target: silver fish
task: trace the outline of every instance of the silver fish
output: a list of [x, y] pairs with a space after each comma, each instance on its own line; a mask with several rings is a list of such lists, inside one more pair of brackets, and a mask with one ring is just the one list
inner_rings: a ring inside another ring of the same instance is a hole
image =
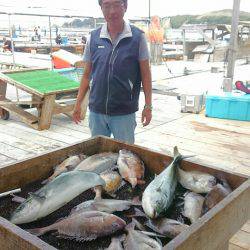
[[71, 156], [68, 158], [64, 160], [64, 161], [54, 168], [54, 172], [49, 178], [42, 182], [42, 184], [45, 184], [52, 180], [61, 174], [67, 172], [74, 170], [74, 169], [80, 162], [86, 158], [86, 156], [82, 154], [78, 155]]
[[137, 155], [127, 150], [123, 149], [119, 151], [119, 155], [117, 163], [118, 168], [122, 178], [129, 182], [132, 186], [133, 189], [137, 184], [143, 184], [146, 182], [143, 180], [144, 176], [144, 170], [145, 172], [144, 164]]
[[75, 169], [75, 170], [79, 170], [93, 172], [99, 174], [109, 169], [111, 169], [116, 165], [118, 157], [118, 155], [117, 153], [107, 152], [103, 152], [105, 153], [101, 153], [93, 155], [82, 161]]
[[116, 211], [122, 211], [127, 210], [132, 206], [140, 206], [141, 204], [141, 202], [137, 201], [117, 200], [113, 199], [96, 199], [92, 200], [86, 201], [76, 206], [71, 210], [71, 214], [75, 214], [80, 213], [87, 211], [94, 211], [92, 210], [100, 211], [108, 213], [112, 213]]
[[135, 231], [133, 227], [127, 227], [126, 229], [128, 233], [124, 243], [125, 250], [139, 250], [137, 249], [144, 250], [149, 250], [151, 249], [160, 250], [162, 249], [162, 245], [157, 241], [151, 238], [145, 234], [139, 231], [136, 230]]
[[174, 197], [174, 194], [177, 184], [176, 167], [179, 161], [183, 159], [183, 157], [178, 151], [177, 147], [174, 147], [174, 158], [170, 165], [160, 174], [147, 186], [143, 194], [142, 199], [142, 206], [146, 215], [152, 218], [156, 218], [163, 212], [168, 209], [172, 202]]
[[178, 176], [178, 180], [183, 187], [192, 191], [196, 193], [207, 193], [211, 191], [212, 189], [216, 184], [216, 178], [210, 174], [197, 171], [185, 171], [178, 167], [177, 176]]
[[110, 235], [124, 228], [126, 225], [125, 221], [118, 217], [112, 214], [109, 214], [97, 211], [91, 211], [75, 215], [62, 219], [55, 223], [49, 226], [42, 228], [30, 229], [29, 232], [38, 236], [45, 234], [47, 232], [56, 230], [58, 233], [60, 238], [73, 239], [77, 241], [88, 241], [93, 240], [99, 237]]
[[89, 189], [98, 185], [105, 185], [105, 183], [101, 177], [95, 173], [79, 171], [73, 171], [66, 173], [62, 174], [47, 184], [39, 190], [29, 196], [13, 213], [11, 217], [11, 223], [17, 224], [28, 223], [39, 219], [55, 211], [66, 204], [80, 194], [85, 191]]
[[156, 218], [158, 219], [151, 220], [151, 219], [146, 222], [146, 225], [154, 231], [163, 235], [170, 238], [174, 238], [183, 231], [187, 229], [189, 226], [178, 221], [172, 219], [164, 218]]
[[186, 194], [185, 193], [184, 202], [184, 208], [183, 215], [188, 218], [190, 219], [191, 223], [193, 223], [195, 222], [201, 217], [202, 213], [202, 209], [204, 201], [205, 200], [204, 197], [196, 193], [190, 192]]

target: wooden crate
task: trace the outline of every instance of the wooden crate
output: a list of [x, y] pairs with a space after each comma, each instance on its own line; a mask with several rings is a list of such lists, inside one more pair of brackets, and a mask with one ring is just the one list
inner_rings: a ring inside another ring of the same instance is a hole
[[[228, 249], [228, 241], [241, 227], [250, 218], [250, 181], [246, 176], [233, 174], [229, 172], [223, 172], [208, 166], [200, 165], [190, 161], [182, 161], [182, 168], [186, 170], [197, 170], [209, 173], [214, 175], [223, 173], [234, 191], [212, 209], [189, 228], [164, 246], [164, 249], [174, 249], [187, 250], [200, 249], [204, 250], [221, 249]], [[32, 158], [9, 165], [7, 165], [0, 170], [0, 192], [24, 186], [34, 181], [47, 177], [54, 166], [60, 162], [68, 155], [75, 154], [82, 152], [89, 155], [101, 152], [109, 151], [118, 152], [118, 150], [124, 148], [132, 151], [139, 155], [151, 172], [159, 174], [164, 168], [164, 163], [172, 161], [172, 157], [134, 145], [129, 145], [104, 137], [100, 136], [63, 148]], [[0, 249], [55, 249], [41, 240], [9, 222], [0, 216]]]

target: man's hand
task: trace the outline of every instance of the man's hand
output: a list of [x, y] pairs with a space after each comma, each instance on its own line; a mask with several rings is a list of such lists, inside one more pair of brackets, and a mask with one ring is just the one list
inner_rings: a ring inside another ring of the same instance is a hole
[[142, 121], [143, 127], [148, 125], [150, 122], [152, 118], [152, 110], [147, 108], [146, 109], [144, 108], [142, 112], [141, 123]]
[[73, 121], [77, 124], [81, 122], [81, 106], [80, 105], [76, 105], [73, 112]]

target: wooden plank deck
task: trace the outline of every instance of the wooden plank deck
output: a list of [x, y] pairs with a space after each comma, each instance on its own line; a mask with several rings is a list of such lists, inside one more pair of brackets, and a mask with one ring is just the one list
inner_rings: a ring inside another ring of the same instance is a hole
[[[142, 127], [140, 120], [140, 111], [137, 115], [136, 144], [147, 147], [154, 150], [172, 154], [173, 146], [177, 145], [183, 154], [192, 154], [196, 155], [192, 160], [200, 163], [204, 163], [222, 169], [227, 169], [233, 172], [250, 176], [250, 122], [235, 121], [210, 118], [205, 117], [203, 112], [199, 115], [180, 112], [180, 103], [177, 98], [158, 94], [153, 94], [153, 100], [154, 106], [153, 119], [150, 125], [146, 128]], [[74, 124], [67, 116], [61, 115], [56, 115], [52, 120], [52, 127], [48, 130], [42, 131], [38, 131], [29, 127], [23, 123], [17, 117], [11, 116], [9, 121], [0, 120], [0, 168], [6, 164], [38, 154], [49, 151], [58, 147], [63, 147], [90, 137], [87, 118], [79, 125]], [[242, 249], [250, 249], [250, 220], [231, 240], [229, 250]]]

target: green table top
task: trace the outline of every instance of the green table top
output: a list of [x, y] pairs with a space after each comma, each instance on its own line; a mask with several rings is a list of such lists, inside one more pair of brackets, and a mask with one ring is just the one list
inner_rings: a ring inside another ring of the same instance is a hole
[[54, 92], [62, 92], [66, 90], [68, 91], [69, 90], [79, 88], [80, 83], [76, 81], [72, 80], [60, 75], [60, 74], [52, 71], [44, 70], [36, 70], [32, 71], [23, 72], [11, 73], [5, 75], [21, 84], [35, 90], [36, 91], [43, 94], [48, 94]]

